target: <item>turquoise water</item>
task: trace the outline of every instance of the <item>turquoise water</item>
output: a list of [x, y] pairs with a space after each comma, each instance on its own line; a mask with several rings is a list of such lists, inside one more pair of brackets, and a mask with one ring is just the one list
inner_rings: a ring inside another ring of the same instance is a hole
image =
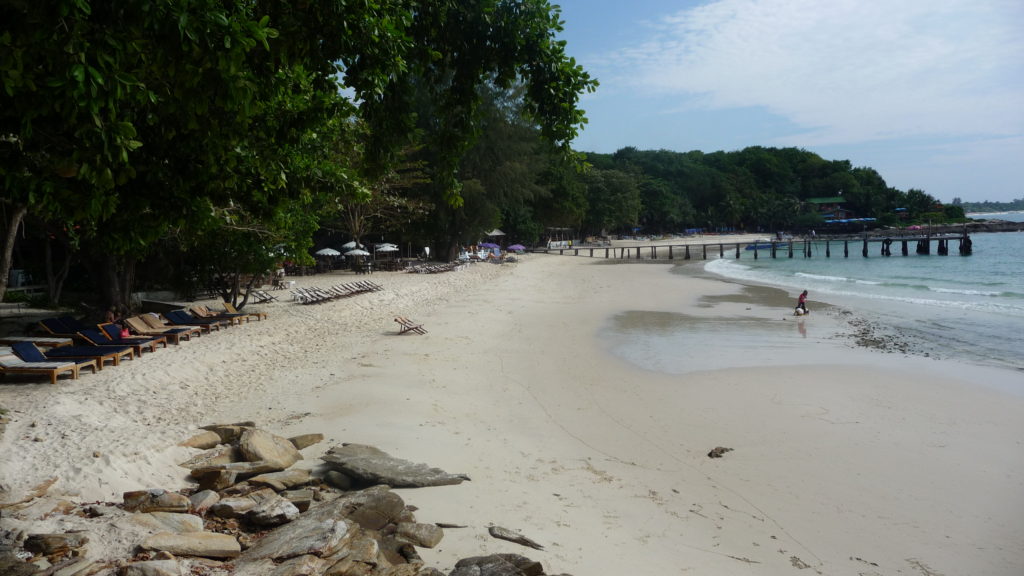
[[950, 256], [916, 256], [911, 242], [909, 256], [901, 256], [899, 242], [892, 244], [892, 257], [879, 256], [879, 243], [870, 244], [868, 259], [861, 256], [861, 244], [850, 243], [850, 256], [844, 259], [842, 244], [831, 246], [831, 258], [825, 258], [825, 242], [814, 243], [811, 258], [804, 258], [798, 253], [792, 257], [768, 258], [764, 251], [756, 262], [748, 251], [738, 260], [727, 258], [708, 262], [704, 270], [729, 278], [785, 288], [795, 296], [801, 290], [808, 289], [811, 302], [818, 300], [843, 307], [868, 320], [892, 328], [929, 355], [1024, 370], [1024, 232], [973, 234], [973, 255], [964, 257], [957, 254], [958, 240], [950, 241]]

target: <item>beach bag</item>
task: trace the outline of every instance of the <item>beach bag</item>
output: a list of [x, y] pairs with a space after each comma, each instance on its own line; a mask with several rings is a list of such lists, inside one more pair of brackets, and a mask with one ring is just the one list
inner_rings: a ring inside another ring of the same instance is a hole
[[128, 328], [121, 328], [120, 334], [121, 338], [127, 338], [131, 336], [131, 334]]

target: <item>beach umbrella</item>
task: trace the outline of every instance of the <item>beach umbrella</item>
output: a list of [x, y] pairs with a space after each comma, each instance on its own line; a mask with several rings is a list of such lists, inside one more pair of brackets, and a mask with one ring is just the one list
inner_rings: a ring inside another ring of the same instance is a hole
[[371, 254], [365, 250], [360, 249], [356, 248], [358, 249], [353, 249], [346, 252], [344, 256], [368, 256]]
[[485, 234], [489, 237], [498, 236], [504, 236], [505, 234], [504, 232], [499, 229], [495, 228], [495, 229]]
[[492, 243], [480, 243], [478, 246], [485, 248], [499, 248], [498, 244]]
[[524, 246], [520, 244], [514, 244], [507, 247], [507, 250], [518, 251], [524, 251], [526, 250], [525, 246]]
[[394, 252], [399, 250], [398, 246], [390, 245], [386, 245], [382, 246], [378, 246], [376, 250], [378, 252]]
[[357, 247], [357, 243], [353, 240], [342, 245], [341, 249], [346, 251]]
[[328, 247], [317, 251], [315, 255], [333, 257], [342, 255], [340, 251]]

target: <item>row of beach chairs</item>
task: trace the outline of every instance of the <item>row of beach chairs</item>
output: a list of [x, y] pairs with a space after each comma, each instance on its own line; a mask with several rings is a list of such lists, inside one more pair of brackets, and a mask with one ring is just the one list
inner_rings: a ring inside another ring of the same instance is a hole
[[460, 262], [449, 262], [451, 263], [437, 264], [423, 264], [409, 267], [406, 271], [412, 273], [440, 273], [458, 270], [465, 266], [467, 264]]
[[382, 290], [383, 286], [371, 281], [357, 281], [324, 288], [320, 287], [293, 288], [291, 292], [294, 300], [302, 304], [312, 304], [325, 302], [338, 299], [351, 297], [360, 294]]
[[46, 375], [54, 385], [60, 375], [66, 373], [76, 380], [81, 371], [87, 369], [97, 372], [109, 363], [117, 367], [123, 360], [131, 360], [147, 352], [153, 353], [159, 348], [166, 348], [168, 343], [179, 344], [182, 339], [190, 340], [194, 337], [268, 317], [264, 312], [237, 312], [230, 303], [224, 303], [224, 312], [215, 312], [204, 306], [192, 306], [187, 309], [169, 311], [163, 315], [147, 313], [124, 319], [120, 324], [107, 322], [91, 325], [70, 316], [47, 318], [40, 321], [39, 326], [47, 336], [0, 336], [0, 375], [9, 374]]

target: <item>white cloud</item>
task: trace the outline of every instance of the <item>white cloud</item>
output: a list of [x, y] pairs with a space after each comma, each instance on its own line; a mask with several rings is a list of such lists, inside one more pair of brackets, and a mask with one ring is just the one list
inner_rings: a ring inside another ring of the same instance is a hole
[[791, 143], [803, 146], [859, 142], [921, 136], [1010, 136], [1024, 133], [1024, 25], [1024, 3], [1014, 0], [719, 0], [665, 17], [652, 28], [646, 41], [619, 50], [599, 64], [603, 88], [675, 95], [690, 106], [717, 109], [760, 106], [795, 123], [807, 132], [794, 136]]

